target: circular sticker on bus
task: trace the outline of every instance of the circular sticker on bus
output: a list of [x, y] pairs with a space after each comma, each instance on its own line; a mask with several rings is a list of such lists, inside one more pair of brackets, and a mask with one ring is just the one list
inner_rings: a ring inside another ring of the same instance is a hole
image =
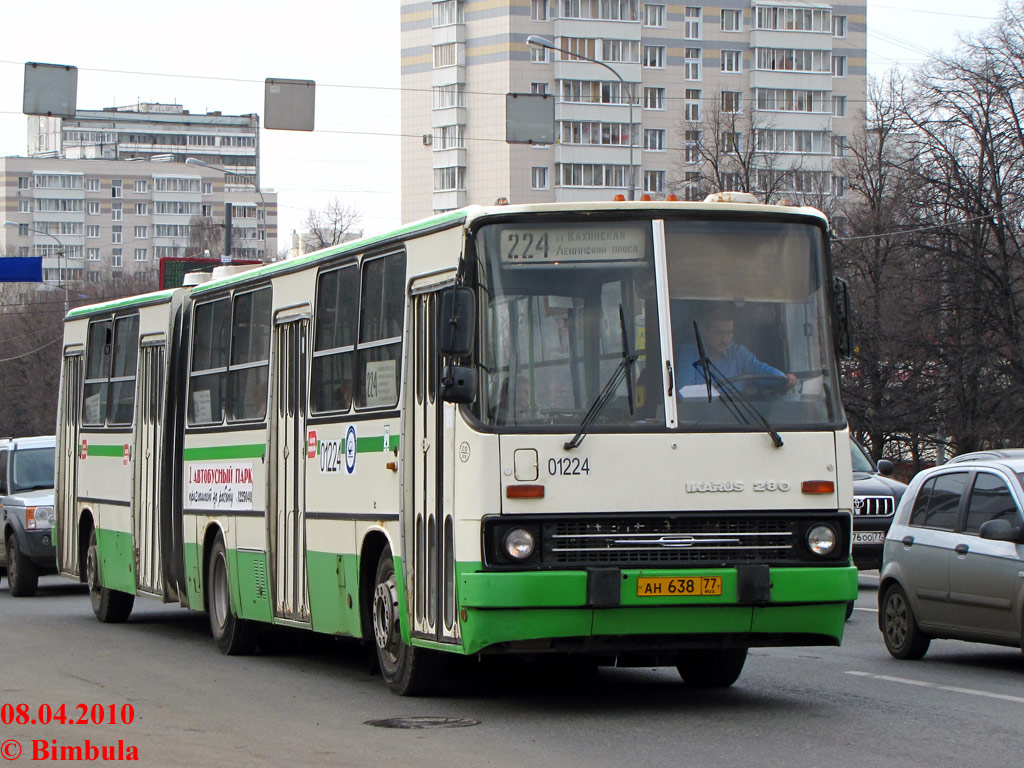
[[357, 440], [356, 431], [354, 425], [349, 427], [346, 435], [345, 452], [346, 471], [350, 474], [354, 473], [356, 461], [357, 448], [356, 444]]

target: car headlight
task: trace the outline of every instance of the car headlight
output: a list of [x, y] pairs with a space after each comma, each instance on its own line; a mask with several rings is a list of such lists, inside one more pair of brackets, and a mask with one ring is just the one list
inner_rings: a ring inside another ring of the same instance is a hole
[[533, 554], [536, 544], [536, 540], [534, 536], [530, 531], [523, 528], [515, 528], [508, 531], [505, 535], [503, 543], [506, 554], [511, 558], [515, 560], [524, 560], [528, 558]]
[[35, 507], [27, 507], [25, 514], [25, 523], [27, 529], [41, 529], [53, 527], [55, 520], [54, 508], [51, 506], [39, 506]]
[[833, 526], [826, 524], [816, 524], [808, 530], [806, 539], [808, 548], [813, 554], [821, 556], [826, 556], [832, 552], [835, 548], [837, 543], [837, 534]]

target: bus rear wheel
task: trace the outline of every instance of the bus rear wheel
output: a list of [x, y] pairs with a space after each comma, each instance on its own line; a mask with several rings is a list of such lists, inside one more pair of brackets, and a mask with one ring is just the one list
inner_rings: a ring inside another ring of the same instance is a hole
[[746, 648], [696, 650], [681, 653], [677, 660], [677, 669], [685, 684], [695, 687], [727, 687], [735, 683], [742, 671], [748, 652]]
[[218, 535], [211, 548], [206, 580], [207, 596], [211, 633], [218, 648], [226, 655], [249, 655], [255, 650], [258, 640], [257, 629], [252, 622], [237, 617], [231, 607], [226, 548], [222, 537]]
[[8, 566], [8, 575], [9, 591], [12, 597], [25, 597], [34, 595], [38, 589], [39, 570], [35, 563], [21, 551], [12, 533], [8, 537], [6, 545], [6, 554]]
[[86, 578], [89, 589], [91, 605], [96, 618], [104, 623], [122, 623], [126, 621], [132, 610], [134, 602], [134, 595], [119, 591], [106, 588], [102, 586], [99, 573], [97, 539], [96, 531], [94, 527], [90, 531], [86, 560]]
[[444, 654], [405, 644], [402, 638], [399, 608], [397, 580], [392, 553], [387, 547], [382, 553], [377, 567], [370, 609], [377, 657], [382, 676], [390, 689], [399, 695], [408, 696], [428, 695], [436, 692], [448, 667], [448, 656]]

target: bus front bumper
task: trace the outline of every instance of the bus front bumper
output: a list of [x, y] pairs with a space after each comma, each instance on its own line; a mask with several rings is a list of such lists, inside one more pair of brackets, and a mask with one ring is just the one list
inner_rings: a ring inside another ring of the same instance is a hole
[[[839, 645], [842, 638], [848, 602], [857, 599], [857, 569], [852, 566], [772, 568], [756, 566], [681, 571], [597, 569], [582, 571], [489, 572], [459, 569], [458, 586], [463, 652], [535, 650], [579, 650], [593, 653], [747, 646]], [[722, 594], [701, 596], [640, 594], [639, 578], [720, 577]]]

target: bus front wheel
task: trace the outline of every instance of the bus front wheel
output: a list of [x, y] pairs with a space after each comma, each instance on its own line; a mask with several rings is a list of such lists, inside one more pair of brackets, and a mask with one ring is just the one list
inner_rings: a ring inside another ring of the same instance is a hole
[[747, 648], [733, 648], [729, 649], [717, 649], [682, 652], [677, 659], [677, 670], [687, 685], [697, 687], [727, 687], [735, 683], [742, 671], [748, 652]]
[[377, 656], [382, 676], [390, 689], [397, 694], [405, 696], [427, 695], [436, 692], [445, 673], [448, 659], [445, 654], [407, 645], [402, 638], [398, 596], [398, 589], [393, 557], [390, 549], [384, 549], [377, 567], [371, 604], [372, 626]]
[[122, 623], [127, 620], [132, 610], [134, 602], [134, 595], [127, 593], [102, 587], [100, 578], [96, 529], [92, 528], [90, 532], [86, 560], [86, 578], [89, 589], [91, 605], [96, 618], [104, 623]]
[[226, 655], [248, 655], [254, 651], [258, 640], [258, 633], [252, 622], [239, 618], [234, 614], [230, 602], [230, 589], [225, 545], [222, 537], [218, 535], [212, 546], [208, 565], [206, 587], [211, 633], [218, 648]]

